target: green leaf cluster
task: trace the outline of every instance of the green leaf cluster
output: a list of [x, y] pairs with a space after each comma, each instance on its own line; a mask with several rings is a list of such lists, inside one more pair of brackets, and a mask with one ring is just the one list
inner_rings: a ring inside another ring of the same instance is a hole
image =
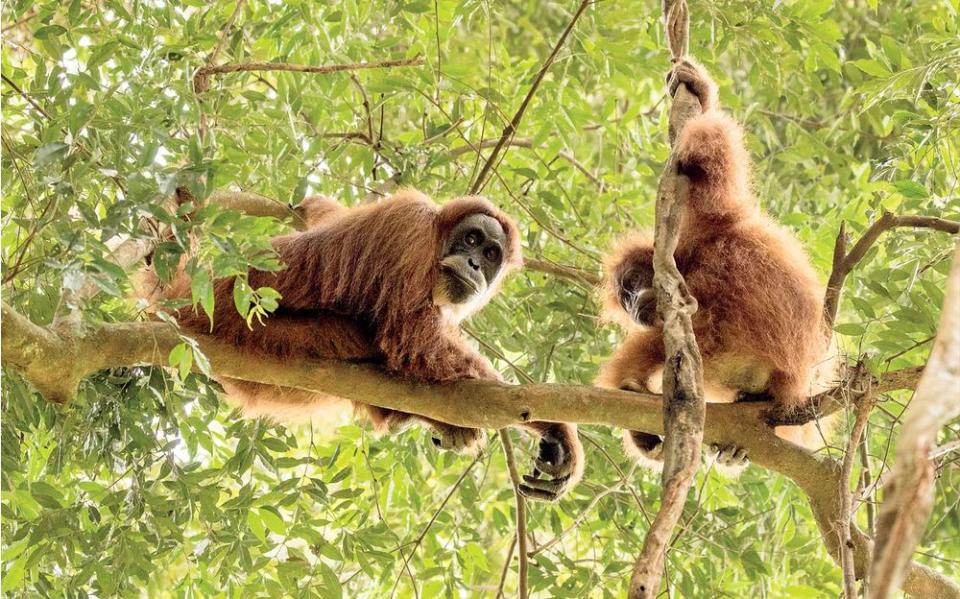
[[[572, 14], [571, 2], [451, 0], [395, 2], [246, 1], [229, 27], [234, 1], [13, 0], [4, 6], [1, 268], [4, 300], [43, 325], [78, 308], [85, 322], [135, 320], [143, 307], [128, 299], [133, 278], [111, 262], [115, 241], [153, 237], [140, 223], [149, 216], [172, 232], [151, 257], [162, 277], [170, 278], [192, 242], [200, 250], [187, 261], [195, 304], [212, 315], [212, 281], [239, 274], [234, 305], [252, 323], [277, 307], [277, 293], [246, 282], [248, 268], [280, 269], [268, 241], [283, 224], [208, 207], [164, 208], [177, 185], [201, 198], [232, 185], [295, 205], [308, 194], [321, 193], [353, 206], [390, 178], [442, 200], [465, 193], [484, 160], [470, 145], [499, 137]], [[435, 451], [422, 431], [379, 439], [344, 415], [303, 428], [240, 419], [204, 374], [204, 356], [186, 339], [169, 355], [170, 368], [117, 368], [85, 381], [71, 406], [50, 406], [12, 370], [3, 372], [0, 491], [3, 590], [9, 597], [494, 597], [514, 531], [513, 493], [495, 440], [478, 462]], [[825, 279], [840, 222], [856, 237], [884, 211], [960, 219], [957, 181], [960, 162], [960, 5], [955, 1], [724, 0], [691, 3], [691, 52], [716, 75], [724, 107], [742, 121], [755, 166], [754, 186], [763, 208], [798, 236]], [[668, 153], [663, 79], [668, 60], [659, 20], [660, 2], [608, 0], [590, 5], [533, 99], [515, 136], [528, 147], [510, 146], [483, 193], [518, 219], [527, 256], [598, 271], [601, 258], [620, 233], [652, 225], [656, 183]], [[700, 472], [666, 565], [671, 597], [815, 597], [840, 595], [839, 570], [827, 555], [803, 497], [788, 481], [754, 466], [736, 482]], [[587, 480], [559, 504], [531, 506], [529, 527], [540, 544], [577, 523], [561, 541], [532, 559], [529, 584], [535, 597], [620, 597], [658, 498], [659, 477], [629, 468], [616, 431], [587, 426]], [[953, 244], [946, 234], [927, 230], [897, 230], [883, 236], [847, 281], [836, 333], [851, 354], [868, 354], [877, 371], [924, 363], [937, 325]], [[590, 286], [526, 269], [510, 279], [500, 296], [467, 326], [482, 350], [509, 379], [589, 384], [620, 335], [598, 320], [598, 293]], [[955, 576], [960, 552], [959, 470], [949, 456], [942, 461], [933, 518], [917, 559]], [[270, 61], [317, 65], [425, 57], [425, 66], [322, 75], [282, 71], [216, 75], [204, 95], [194, 94], [193, 75], [217, 48], [217, 62]], [[867, 433], [873, 480], [887, 469], [907, 396], [895, 396], [876, 410]], [[100, 293], [82, 303], [75, 292], [94, 280]], [[517, 589], [513, 570], [504, 581], [508, 597]], [[960, 434], [955, 422], [943, 438]]]

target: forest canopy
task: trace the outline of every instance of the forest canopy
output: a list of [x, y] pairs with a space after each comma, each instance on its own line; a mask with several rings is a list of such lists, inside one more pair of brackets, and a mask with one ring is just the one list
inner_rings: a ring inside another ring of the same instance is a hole
[[[532, 597], [622, 597], [661, 498], [661, 476], [637, 466], [623, 452], [620, 429], [595, 422], [579, 427], [588, 458], [583, 482], [557, 503], [525, 503], [526, 556], [518, 556], [518, 502], [500, 438], [491, 431], [486, 449], [475, 458], [437, 450], [420, 428], [384, 438], [349, 418], [297, 426], [240, 418], [210, 376], [219, 348], [175, 330], [161, 341], [139, 335], [148, 318], [131, 291], [145, 256], [164, 275], [193, 247], [191, 300], [211, 313], [214, 280], [237, 275], [235, 307], [251, 321], [268, 317], [279, 299], [272, 289], [244, 284], [248, 269], [280, 270], [269, 239], [296, 227], [296, 209], [307, 195], [323, 194], [349, 207], [379, 201], [401, 187], [414, 187], [440, 202], [478, 191], [517, 220], [526, 262], [485, 309], [464, 324], [464, 335], [509, 382], [548, 394], [568, 390], [567, 405], [613, 397], [588, 389], [623, 334], [599, 318], [601, 262], [621, 234], [653, 227], [658, 183], [669, 154], [666, 76], [671, 64], [658, 2], [425, 0], [392, 3], [235, 0], [115, 0], [63, 2], [18, 0], [5, 3], [2, 26], [2, 282], [4, 355], [0, 471], [3, 593], [11, 597], [514, 597], [525, 578]], [[849, 443], [860, 405], [846, 402], [825, 450], [784, 464], [776, 447], [732, 480], [707, 463], [699, 469], [667, 552], [662, 591], [669, 597], [837, 597], [844, 591], [843, 569], [828, 550], [820, 508], [840, 491], [813, 479], [849, 458], [854, 526], [872, 536], [907, 410], [938, 333], [960, 218], [960, 2], [944, 1], [690, 0], [689, 50], [716, 78], [723, 108], [742, 123], [754, 167], [752, 184], [763, 210], [799, 238], [823, 284], [834, 270], [838, 233], [853, 243], [895, 217], [923, 217], [882, 228], [844, 279], [834, 331], [846, 360], [878, 385], [859, 443]], [[912, 560], [934, 588], [960, 595], [960, 423], [955, 419], [936, 434], [932, 515]], [[511, 400], [524, 392], [493, 386], [448, 391], [458, 402], [491, 399], [490, 427], [509, 425]], [[440, 390], [410, 390], [386, 379], [367, 378], [370, 401], [444, 403]], [[518, 467], [528, 469], [536, 440], [512, 431]], [[650, 398], [639, 398], [635, 414], [609, 416], [660, 423]], [[742, 412], [708, 410], [707, 438]], [[354, 372], [334, 364], [316, 373], [317, 385]], [[191, 190], [197, 204], [170, 208], [178, 187]], [[939, 596], [913, 579], [910, 596]], [[943, 394], [944, 406], [960, 398], [957, 386]], [[230, 375], [257, 371], [239, 360]], [[285, 376], [282, 363], [264, 376]]]

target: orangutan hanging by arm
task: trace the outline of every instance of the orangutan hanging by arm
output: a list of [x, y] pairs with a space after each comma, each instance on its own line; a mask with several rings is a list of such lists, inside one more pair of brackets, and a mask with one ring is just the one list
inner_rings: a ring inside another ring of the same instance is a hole
[[[827, 355], [829, 336], [822, 322], [822, 289], [804, 251], [793, 235], [761, 212], [749, 186], [750, 164], [739, 125], [719, 110], [716, 86], [703, 67], [688, 59], [674, 66], [670, 79], [671, 94], [683, 83], [700, 101], [704, 113], [689, 120], [675, 142], [680, 172], [690, 180], [674, 259], [699, 307], [693, 317], [694, 332], [703, 358], [704, 385], [708, 401], [772, 400], [779, 408], [792, 408], [802, 403], [832, 376]], [[625, 238], [607, 261], [605, 298], [606, 316], [626, 327], [629, 335], [602, 369], [597, 383], [605, 387], [658, 392], [656, 377], [664, 363], [663, 331], [653, 290], [653, 244], [650, 235], [634, 234]], [[624, 439], [628, 451], [634, 456], [658, 460], [663, 447], [659, 436], [630, 430]], [[745, 454], [735, 446], [716, 448], [721, 465], [745, 462]], [[813, 431], [777, 431], [811, 446], [821, 437]]]

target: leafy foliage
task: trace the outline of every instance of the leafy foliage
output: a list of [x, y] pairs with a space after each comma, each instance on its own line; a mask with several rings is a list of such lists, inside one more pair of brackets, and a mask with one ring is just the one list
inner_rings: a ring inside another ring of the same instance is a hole
[[[160, 271], [169, 273], [193, 238], [204, 247], [192, 264], [194, 300], [210, 312], [210, 281], [254, 267], [278, 268], [267, 241], [283, 227], [272, 221], [204, 208], [191, 220], [163, 208], [176, 185], [189, 185], [200, 197], [231, 184], [296, 205], [308, 193], [325, 193], [351, 206], [389, 178], [443, 198], [465, 193], [483, 161], [471, 144], [498, 138], [572, 13], [570, 3], [456, 1], [239, 3], [222, 0], [63, 2], [19, 0], [8, 3], [2, 53], [4, 117], [2, 175], [4, 299], [42, 325], [77, 308], [85, 321], [136, 319], [128, 275], [110, 262], [110, 240], [151, 236], [139, 226], [146, 215], [172, 226], [176, 234], [153, 257]], [[290, 428], [240, 419], [219, 401], [217, 387], [188, 369], [200, 356], [185, 345], [169, 357], [176, 369], [121, 368], [87, 380], [71, 406], [48, 405], [14, 373], [4, 372], [2, 435], [3, 588], [11, 596], [143, 596], [494, 597], [514, 532], [512, 494], [501, 452], [494, 445], [477, 461], [435, 452], [420, 431], [381, 440], [354, 424]], [[766, 209], [799, 235], [825, 277], [840, 221], [857, 234], [884, 210], [959, 219], [957, 179], [960, 154], [958, 2], [721, 1], [692, 3], [691, 50], [719, 79], [722, 102], [745, 123], [756, 164], [755, 186]], [[623, 231], [652, 224], [656, 181], [667, 154], [663, 75], [668, 65], [658, 20], [660, 3], [607, 0], [590, 6], [532, 101], [512, 145], [483, 192], [520, 220], [526, 255], [596, 271], [604, 249]], [[755, 467], [735, 482], [701, 472], [667, 565], [671, 596], [807, 597], [839, 594], [839, 571], [827, 556], [803, 497], [788, 481]], [[530, 526], [539, 545], [581, 521], [556, 544], [532, 558], [531, 589], [543, 597], [619, 597], [658, 495], [657, 477], [630, 469], [614, 430], [586, 427], [589, 463], [585, 483], [558, 505], [532, 507]], [[866, 353], [877, 370], [922, 363], [935, 333], [952, 243], [940, 232], [900, 230], [886, 235], [848, 281], [837, 331], [852, 354]], [[589, 384], [618, 335], [597, 322], [597, 296], [590, 286], [526, 270], [467, 329], [509, 378]], [[918, 559], [949, 573], [960, 559], [959, 471], [949, 457], [942, 465], [934, 518]], [[321, 75], [269, 71], [219, 75], [203, 95], [194, 93], [192, 77], [222, 42], [218, 62], [277, 61], [315, 66], [424, 56], [425, 66]], [[881, 475], [906, 397], [893, 397], [875, 412], [869, 433], [872, 476]], [[237, 308], [252, 318], [273, 308], [275, 295], [246, 287], [237, 291]], [[101, 291], [89, 301], [76, 293], [90, 279]]]

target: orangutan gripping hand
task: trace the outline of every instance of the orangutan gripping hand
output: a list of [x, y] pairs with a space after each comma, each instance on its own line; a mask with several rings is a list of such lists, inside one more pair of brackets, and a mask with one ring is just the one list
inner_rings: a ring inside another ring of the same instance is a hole
[[[212, 334], [243, 349], [275, 357], [299, 356], [377, 362], [406, 379], [437, 383], [468, 379], [502, 380], [489, 361], [465, 344], [459, 329], [460, 322], [482, 308], [495, 294], [507, 273], [521, 264], [519, 235], [513, 221], [482, 197], [462, 197], [440, 206], [416, 191], [405, 190], [381, 202], [347, 209], [326, 198], [308, 198], [299, 210], [309, 230], [276, 238], [273, 244], [286, 268], [277, 272], [250, 271], [249, 284], [254, 288], [269, 286], [281, 293], [279, 308], [262, 323], [248, 325], [233, 306], [233, 278], [216, 281]], [[219, 377], [229, 399], [247, 414], [285, 421], [322, 418], [330, 407], [346, 403], [342, 399], [312, 392]], [[539, 487], [532, 497], [551, 501], [573, 486], [583, 474], [583, 454], [574, 424], [530, 423], [524, 427], [542, 437], [537, 466], [552, 477], [532, 484]], [[418, 423], [431, 428], [436, 446], [462, 452], [476, 452], [483, 444], [483, 432], [393, 410], [355, 403], [353, 408], [367, 417], [379, 432], [397, 431]], [[177, 314], [182, 327], [199, 332], [211, 332], [211, 322], [205, 315], [187, 307]], [[160, 293], [163, 298], [190, 297], [190, 280], [183, 271]]]

